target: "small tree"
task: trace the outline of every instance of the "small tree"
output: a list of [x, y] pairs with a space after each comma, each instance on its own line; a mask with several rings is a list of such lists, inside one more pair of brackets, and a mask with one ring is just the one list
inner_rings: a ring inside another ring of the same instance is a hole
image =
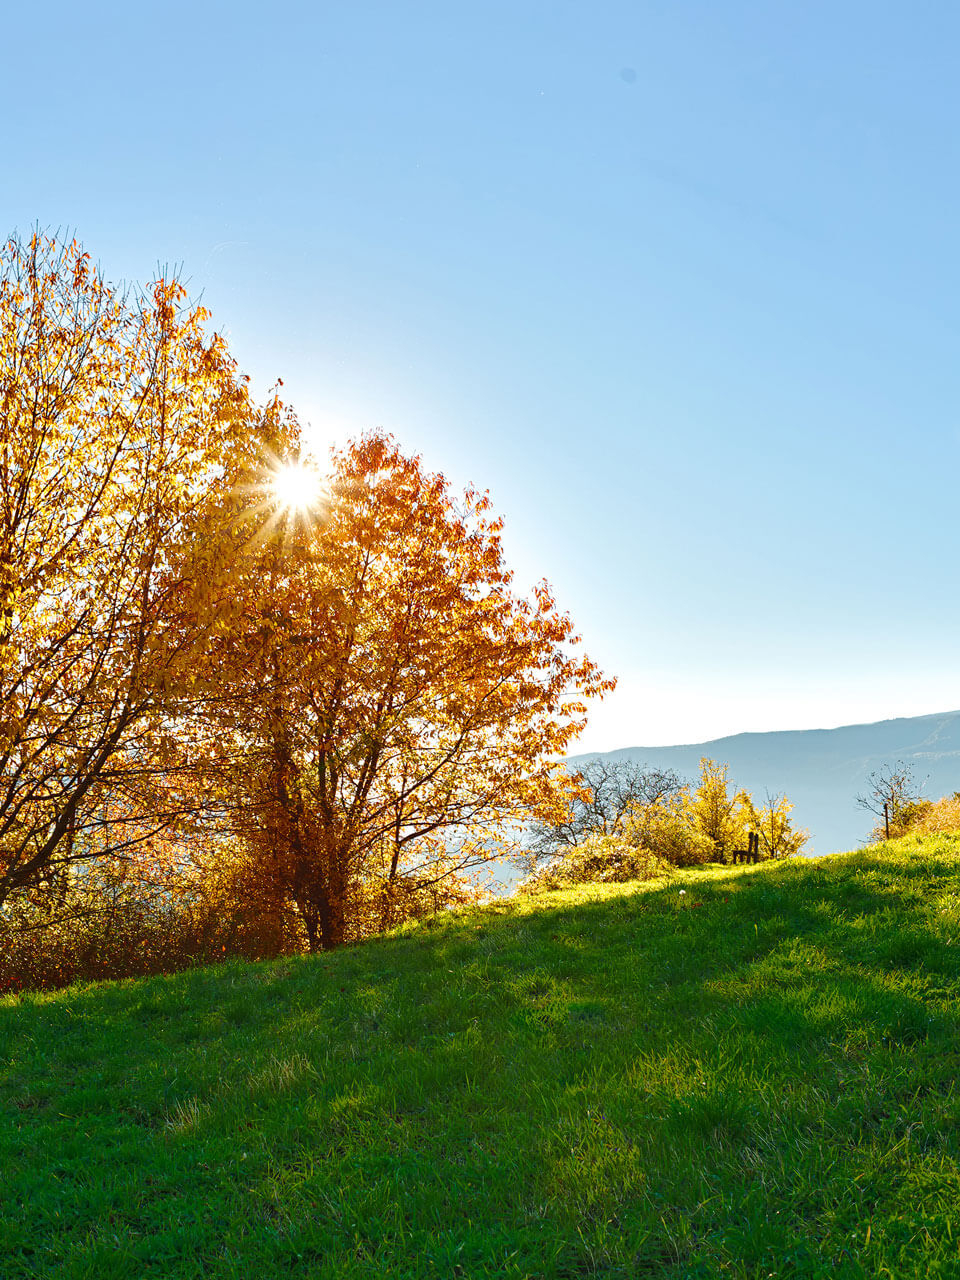
[[875, 815], [879, 820], [870, 833], [869, 840], [875, 841], [902, 836], [930, 809], [930, 802], [921, 796], [922, 784], [917, 783], [912, 767], [898, 760], [894, 765], [885, 765], [869, 775], [870, 791], [856, 796], [857, 805]]
[[625, 827], [627, 838], [633, 843], [649, 850], [666, 863], [675, 866], [686, 866], [702, 864], [717, 857], [714, 843], [698, 825], [691, 803], [690, 786], [684, 786], [675, 793], [663, 795], [650, 805], [639, 805], [632, 809]]
[[692, 826], [709, 842], [716, 860], [723, 861], [729, 852], [736, 848], [745, 846], [750, 817], [749, 796], [744, 790], [731, 790], [732, 784], [729, 774], [729, 766], [705, 757], [700, 760], [700, 776], [695, 787], [689, 794], [687, 806]]
[[780, 859], [798, 854], [809, 839], [808, 831], [793, 828], [790, 816], [794, 806], [788, 801], [785, 795], [775, 795], [766, 791], [766, 805], [757, 807], [751, 798], [746, 799], [750, 825], [759, 837], [761, 858]]

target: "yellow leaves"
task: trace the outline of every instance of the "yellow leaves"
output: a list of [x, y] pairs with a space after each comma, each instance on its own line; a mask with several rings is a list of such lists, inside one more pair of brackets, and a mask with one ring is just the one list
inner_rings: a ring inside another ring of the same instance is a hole
[[[161, 278], [132, 303], [104, 282], [78, 247], [35, 237], [29, 247], [9, 244], [0, 287], [0, 490], [6, 518], [3, 564], [18, 566], [0, 579], [0, 637], [17, 659], [0, 669], [0, 724], [30, 724], [32, 760], [0, 803], [19, 804], [33, 824], [17, 857], [53, 857], [65, 796], [114, 801], [121, 784], [132, 807], [146, 803], [145, 761], [176, 791], [184, 771], [218, 770], [221, 800], [231, 803], [251, 861], [284, 911], [295, 907], [311, 945], [343, 940], [352, 904], [398, 894], [402, 873], [408, 905], [423, 899], [425, 866], [441, 880], [464, 873], [530, 802], [545, 805], [558, 784], [547, 762], [577, 732], [589, 700], [614, 686], [579, 649], [580, 639], [545, 582], [526, 597], [514, 590], [488, 495], [471, 489], [459, 496], [383, 433], [371, 433], [334, 453], [327, 501], [310, 505], [310, 519], [282, 515], [267, 483], [268, 459], [298, 456], [298, 425], [277, 391], [258, 412], [220, 336], [205, 336], [206, 309], [189, 307], [180, 281]], [[43, 716], [32, 712], [47, 690], [51, 700]]]
[[[7, 758], [20, 760], [16, 773], [0, 773], [0, 826], [12, 812], [29, 815], [10, 875], [29, 874], [31, 859], [49, 859], [66, 832], [58, 816], [71, 795], [93, 795], [107, 768], [114, 777], [144, 713], [194, 687], [196, 655], [217, 620], [230, 552], [216, 519], [247, 443], [251, 418], [247, 394], [220, 339], [205, 340], [203, 307], [186, 311], [184, 287], [176, 280], [156, 281], [151, 296], [128, 298], [108, 286], [78, 245], [36, 235], [25, 245], [11, 239], [0, 259], [0, 505], [3, 533], [0, 578], [0, 720], [19, 734]], [[213, 556], [194, 555], [199, 540], [212, 535]], [[0, 902], [14, 881], [0, 878]]]
[[914, 811], [911, 816], [912, 820], [907, 825], [908, 831], [925, 834], [955, 832], [960, 831], [960, 792], [933, 802], [914, 802], [911, 807]]
[[75, 291], [80, 290], [87, 278], [89, 271], [90, 253], [81, 252], [75, 240], [70, 247], [73, 254], [72, 272], [73, 278], [73, 287]]

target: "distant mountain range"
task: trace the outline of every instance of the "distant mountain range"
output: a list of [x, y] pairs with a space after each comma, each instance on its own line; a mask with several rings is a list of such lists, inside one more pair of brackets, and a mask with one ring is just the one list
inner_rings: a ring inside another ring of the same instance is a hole
[[706, 756], [728, 764], [735, 785], [746, 788], [759, 803], [768, 791], [785, 794], [794, 805], [793, 817], [795, 824], [808, 830], [811, 838], [805, 852], [821, 854], [851, 849], [863, 843], [873, 825], [873, 816], [856, 805], [856, 794], [869, 791], [869, 775], [883, 766], [901, 761], [911, 767], [924, 796], [933, 799], [960, 790], [960, 711], [828, 729], [740, 734], [697, 744], [656, 747], [633, 747], [569, 758], [571, 765], [596, 757], [636, 761], [663, 768], [671, 768], [689, 780], [698, 774], [700, 757]]

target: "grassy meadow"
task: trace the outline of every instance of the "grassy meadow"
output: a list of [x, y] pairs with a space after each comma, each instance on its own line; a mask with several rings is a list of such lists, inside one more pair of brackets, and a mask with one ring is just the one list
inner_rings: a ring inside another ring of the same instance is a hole
[[560, 892], [445, 916], [331, 955], [251, 965], [232, 964], [154, 979], [91, 985], [0, 1000], [0, 1276], [236, 1280], [281, 1276], [423, 1280], [432, 1277], [960, 1277], [960, 837], [941, 835], [818, 860], [680, 872], [665, 881]]

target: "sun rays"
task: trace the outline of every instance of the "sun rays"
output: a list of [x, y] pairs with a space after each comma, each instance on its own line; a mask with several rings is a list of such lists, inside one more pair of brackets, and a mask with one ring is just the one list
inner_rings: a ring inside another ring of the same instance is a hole
[[310, 457], [281, 458], [268, 449], [264, 453], [263, 468], [255, 482], [240, 487], [254, 499], [247, 508], [247, 518], [255, 521], [257, 528], [251, 539], [251, 546], [261, 546], [279, 537], [282, 544], [287, 545], [297, 534], [314, 529], [324, 519], [329, 499], [324, 477]]
[[297, 461], [288, 463], [281, 463], [272, 468], [268, 483], [280, 506], [291, 512], [307, 514], [317, 507], [322, 497], [322, 481], [317, 471], [306, 462]]

